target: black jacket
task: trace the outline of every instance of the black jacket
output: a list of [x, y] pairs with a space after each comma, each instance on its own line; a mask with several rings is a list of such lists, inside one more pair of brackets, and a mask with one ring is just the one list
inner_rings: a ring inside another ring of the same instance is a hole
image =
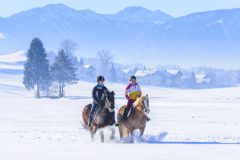
[[104, 92], [108, 90], [105, 86], [101, 86], [103, 87], [99, 86], [99, 84], [95, 86], [92, 91], [93, 102], [97, 104], [99, 104], [100, 101], [102, 96], [104, 93]]

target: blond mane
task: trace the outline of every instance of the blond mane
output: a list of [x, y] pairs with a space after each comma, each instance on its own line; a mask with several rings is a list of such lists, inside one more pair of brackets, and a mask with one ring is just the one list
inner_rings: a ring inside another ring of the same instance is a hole
[[146, 96], [142, 96], [138, 98], [137, 99], [133, 104], [134, 107], [140, 110], [144, 110], [142, 108], [143, 104], [143, 102], [142, 104], [143, 100], [144, 100], [148, 97]]

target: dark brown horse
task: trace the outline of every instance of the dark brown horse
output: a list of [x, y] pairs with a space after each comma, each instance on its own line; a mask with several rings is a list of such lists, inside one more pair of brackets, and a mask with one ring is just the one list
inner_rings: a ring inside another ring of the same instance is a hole
[[[90, 130], [92, 140], [94, 140], [94, 135], [96, 134], [97, 130], [102, 129], [109, 126], [111, 127], [111, 131], [112, 131], [110, 139], [114, 139], [115, 134], [115, 130], [113, 126], [115, 123], [115, 111], [114, 113], [115, 103], [114, 92], [112, 91], [113, 92], [106, 91], [102, 97], [99, 105], [94, 117], [95, 117], [92, 123], [92, 128], [88, 129]], [[89, 104], [85, 106], [82, 112], [82, 116], [84, 128], [87, 129], [89, 114], [91, 110], [92, 104]], [[104, 142], [104, 135], [103, 130], [100, 130], [101, 141]]]
[[143, 134], [146, 126], [147, 118], [146, 113], [148, 113], [150, 112], [149, 107], [149, 100], [148, 95], [140, 97], [134, 102], [133, 107], [129, 115], [127, 120], [125, 121], [121, 120], [123, 119], [123, 114], [126, 107], [127, 106], [123, 106], [119, 109], [117, 117], [118, 118], [119, 126], [118, 124], [119, 130], [120, 138], [127, 137], [128, 137], [130, 133], [132, 139], [134, 129], [135, 130], [138, 129], [140, 130], [140, 136], [141, 138]]

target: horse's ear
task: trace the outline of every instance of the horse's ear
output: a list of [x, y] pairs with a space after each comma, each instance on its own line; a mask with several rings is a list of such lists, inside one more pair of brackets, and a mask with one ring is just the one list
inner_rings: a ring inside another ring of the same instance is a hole
[[148, 94], [146, 94], [146, 97], [148, 97]]
[[115, 92], [113, 90], [112, 93], [113, 97], [115, 94]]

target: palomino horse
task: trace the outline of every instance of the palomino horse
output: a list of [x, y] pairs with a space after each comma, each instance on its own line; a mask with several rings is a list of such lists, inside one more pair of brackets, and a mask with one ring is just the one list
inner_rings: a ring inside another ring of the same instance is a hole
[[130, 133], [132, 138], [133, 134], [133, 131], [139, 128], [140, 132], [141, 139], [145, 129], [147, 118], [146, 113], [148, 113], [150, 112], [149, 105], [149, 100], [148, 95], [145, 96], [140, 97], [134, 102], [132, 110], [129, 115], [127, 120], [125, 121], [121, 120], [123, 119], [123, 114], [126, 107], [126, 105], [121, 107], [118, 112], [117, 119], [118, 117], [119, 126], [118, 124], [120, 137], [121, 138], [129, 136], [129, 132]]
[[[115, 95], [113, 91], [112, 92], [106, 91], [102, 97], [101, 99], [101, 103], [99, 105], [97, 110], [96, 110], [92, 124], [92, 127], [88, 130], [90, 130], [92, 140], [94, 140], [94, 136], [96, 133], [98, 129], [102, 129], [108, 126], [110, 126], [112, 131], [110, 139], [114, 139], [115, 134], [115, 130], [113, 126], [115, 123], [115, 114], [114, 110], [115, 106], [115, 100], [114, 95]], [[85, 129], [87, 129], [89, 114], [91, 110], [92, 104], [89, 104], [85, 106], [82, 112], [83, 125]], [[100, 130], [101, 142], [104, 142], [104, 137], [103, 130]]]

